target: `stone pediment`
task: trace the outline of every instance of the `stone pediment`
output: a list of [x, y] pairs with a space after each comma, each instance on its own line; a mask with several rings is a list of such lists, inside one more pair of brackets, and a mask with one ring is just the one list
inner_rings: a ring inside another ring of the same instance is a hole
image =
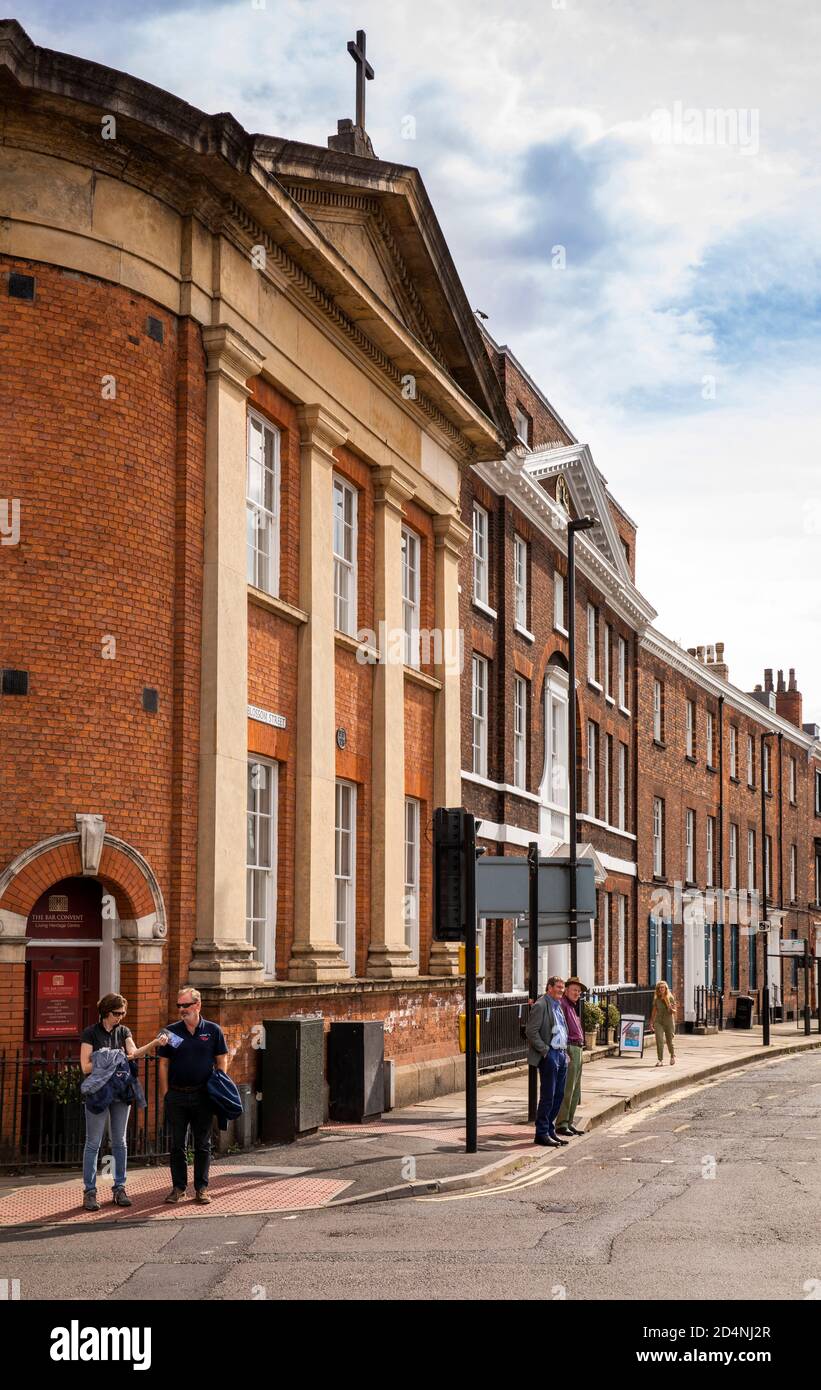
[[394, 240], [390, 227], [377, 199], [363, 194], [286, 184], [287, 189], [321, 232], [369, 287], [396, 316], [433, 354], [443, 366], [446, 360], [444, 351], [417, 295], [411, 275]]

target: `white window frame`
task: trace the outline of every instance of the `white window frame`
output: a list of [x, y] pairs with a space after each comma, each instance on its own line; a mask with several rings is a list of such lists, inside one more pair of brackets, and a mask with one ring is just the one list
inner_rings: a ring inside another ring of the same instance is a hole
[[[532, 422], [526, 411], [517, 403], [515, 411], [515, 425], [517, 438], [529, 449], [531, 448], [530, 437], [530, 426]], [[525, 433], [521, 434], [521, 423], [524, 422]]]
[[606, 622], [604, 632], [603, 670], [604, 678], [604, 691], [606, 696], [612, 698], [612, 679], [611, 675], [612, 655], [612, 625]]
[[791, 804], [795, 804], [797, 799], [797, 767], [796, 758], [790, 754], [789, 767], [789, 799]]
[[790, 893], [790, 901], [793, 902], [797, 901], [797, 846], [794, 844], [790, 844], [790, 875], [789, 879]]
[[487, 659], [474, 652], [472, 660], [472, 773], [487, 778], [488, 718], [488, 698], [489, 672]]
[[404, 664], [416, 670], [420, 665], [420, 599], [421, 577], [421, 541], [419, 535], [409, 527], [402, 526], [402, 581]]
[[762, 775], [765, 793], [771, 792], [771, 766], [770, 747], [769, 743], [765, 741], [762, 746]]
[[624, 983], [626, 974], [626, 920], [627, 898], [625, 894], [616, 894], [618, 916], [617, 929], [617, 963], [618, 983]]
[[[337, 778], [335, 786], [335, 824], [334, 837], [335, 859], [335, 885], [334, 906], [335, 918], [334, 937], [348, 965], [351, 975], [355, 975], [356, 929], [356, 866], [357, 844], [357, 787], [354, 783]], [[348, 837], [348, 873], [341, 872], [340, 865], [343, 860], [344, 835]], [[340, 901], [343, 909], [340, 914]]]
[[602, 895], [602, 984], [606, 986], [609, 982], [610, 929], [610, 893], [604, 891]]
[[596, 636], [597, 625], [596, 620], [596, 609], [594, 605], [588, 602], [587, 607], [587, 679], [598, 685], [598, 656]]
[[690, 757], [695, 757], [695, 702], [687, 698], [685, 707], [686, 713], [686, 755]]
[[598, 757], [598, 730], [594, 721], [588, 720], [587, 729], [587, 814], [596, 818], [598, 813], [597, 809], [598, 771], [597, 763]]
[[731, 778], [737, 778], [738, 754], [738, 728], [734, 725], [730, 725], [730, 774]]
[[554, 607], [553, 616], [554, 628], [567, 636], [567, 629], [565, 623], [565, 576], [558, 571], [554, 569]]
[[687, 809], [685, 815], [685, 878], [688, 883], [694, 883], [695, 879], [695, 810]]
[[485, 607], [489, 607], [489, 520], [487, 510], [474, 501], [473, 510], [473, 600]]
[[627, 745], [619, 741], [618, 768], [618, 791], [617, 824], [619, 829], [626, 830], [627, 786]]
[[[249, 753], [247, 760], [246, 827], [246, 939], [254, 948], [256, 959], [262, 963], [265, 979], [274, 979], [276, 970], [276, 947], [278, 839], [278, 763]], [[254, 889], [258, 878], [265, 881], [265, 911], [257, 917], [254, 912]], [[261, 793], [267, 793], [267, 808], [261, 809]], [[267, 864], [258, 861], [267, 858]]]
[[714, 716], [712, 712], [706, 711], [706, 762], [709, 767], [714, 767]]
[[748, 828], [747, 841], [747, 887], [748, 891], [754, 890], [756, 885], [755, 844], [755, 831]]
[[755, 774], [754, 755], [754, 743], [752, 735], [747, 734], [747, 782], [748, 786], [753, 787]]
[[772, 897], [772, 874], [771, 870], [772, 852], [772, 836], [768, 834], [764, 836], [764, 887], [765, 895], [770, 901]]
[[513, 786], [527, 790], [527, 765], [526, 761], [527, 743], [527, 683], [523, 677], [514, 675], [514, 749]]
[[663, 799], [656, 797], [653, 801], [653, 875], [662, 878], [664, 870], [664, 816]]
[[405, 894], [404, 905], [405, 941], [411, 952], [411, 958], [418, 966], [419, 962], [420, 932], [420, 845], [421, 803], [417, 798], [405, 797]]
[[[280, 453], [281, 432], [257, 411], [249, 410], [247, 414], [246, 441], [246, 565], [247, 583], [273, 597], [279, 597], [280, 545], [279, 523], [280, 511], [281, 469]], [[270, 507], [263, 500], [268, 474], [271, 474], [270, 495]], [[252, 446], [258, 438], [261, 445], [258, 457], [252, 457]], [[252, 486], [252, 467], [258, 468], [259, 474], [256, 485]], [[270, 440], [273, 457], [266, 460], [266, 444]]]
[[658, 678], [654, 678], [653, 695], [653, 733], [654, 739], [658, 742], [662, 742], [663, 729], [662, 714], [663, 692], [662, 682]]
[[613, 737], [611, 733], [606, 733], [604, 743], [603, 793], [602, 819], [608, 824], [612, 824], [611, 818], [612, 814], [611, 795], [611, 776], [613, 749]]
[[627, 709], [627, 643], [625, 637], [619, 636], [618, 641], [618, 701], [620, 708]]
[[[347, 479], [335, 473], [333, 477], [333, 516], [334, 610], [335, 629], [352, 637], [356, 635], [357, 629], [358, 575], [358, 491]], [[346, 503], [350, 503], [350, 521], [346, 516]], [[345, 555], [346, 543], [351, 552]], [[343, 596], [343, 587], [348, 590]], [[337, 545], [341, 539], [341, 550]], [[347, 583], [343, 585], [343, 579], [347, 579]]]
[[541, 792], [542, 803], [553, 810], [566, 814], [569, 805], [567, 724], [568, 714], [568, 697], [567, 674], [559, 669], [551, 667], [545, 685], [545, 771]]
[[729, 826], [729, 888], [733, 891], [738, 891], [738, 825], [731, 822]]
[[516, 626], [523, 630], [527, 631], [527, 542], [517, 533], [514, 537], [514, 622]]
[[712, 816], [708, 816], [706, 830], [706, 863], [705, 867], [706, 871], [705, 883], [708, 888], [714, 886], [714, 870], [716, 818]]

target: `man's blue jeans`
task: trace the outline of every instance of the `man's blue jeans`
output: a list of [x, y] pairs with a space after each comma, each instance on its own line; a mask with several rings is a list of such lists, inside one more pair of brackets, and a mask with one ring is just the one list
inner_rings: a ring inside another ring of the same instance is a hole
[[550, 1047], [548, 1053], [541, 1060], [538, 1067], [540, 1079], [540, 1095], [536, 1118], [536, 1137], [553, 1136], [555, 1132], [555, 1121], [560, 1109], [564, 1095], [567, 1075], [567, 1055], [566, 1051]]
[[110, 1115], [111, 1144], [115, 1170], [114, 1187], [124, 1187], [126, 1182], [126, 1132], [131, 1105], [120, 1102], [113, 1102], [107, 1111], [97, 1114], [85, 1107], [86, 1135], [83, 1157], [83, 1180], [85, 1193], [96, 1192], [97, 1160], [105, 1130], [106, 1115]]

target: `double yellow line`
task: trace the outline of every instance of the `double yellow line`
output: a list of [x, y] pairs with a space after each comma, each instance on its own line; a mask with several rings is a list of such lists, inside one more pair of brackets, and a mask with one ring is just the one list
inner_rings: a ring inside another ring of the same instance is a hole
[[528, 1169], [523, 1174], [514, 1177], [509, 1181], [501, 1182], [492, 1186], [473, 1189], [464, 1192], [413, 1198], [417, 1201], [427, 1202], [466, 1200], [479, 1197], [500, 1196], [545, 1182], [553, 1176], [564, 1170], [567, 1165], [552, 1165], [538, 1168], [535, 1173]]

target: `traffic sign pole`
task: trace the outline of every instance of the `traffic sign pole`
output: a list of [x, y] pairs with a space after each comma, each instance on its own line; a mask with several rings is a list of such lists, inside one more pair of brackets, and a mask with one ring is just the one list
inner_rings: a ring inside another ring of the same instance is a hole
[[465, 1153], [477, 1153], [477, 1109], [478, 1099], [476, 1013], [477, 978], [476, 957], [477, 932], [476, 927], [476, 829], [473, 814], [465, 813], [463, 819], [463, 847], [464, 896], [466, 925], [465, 999], [466, 1019], [465, 1033], [466, 1049], [465, 1055], [466, 1133]]
[[[539, 858], [538, 843], [534, 841], [528, 845], [529, 892], [529, 998], [534, 1004], [539, 994], [538, 955], [538, 873]], [[538, 1071], [536, 1067], [528, 1066], [528, 1120], [535, 1121], [537, 1106]]]

